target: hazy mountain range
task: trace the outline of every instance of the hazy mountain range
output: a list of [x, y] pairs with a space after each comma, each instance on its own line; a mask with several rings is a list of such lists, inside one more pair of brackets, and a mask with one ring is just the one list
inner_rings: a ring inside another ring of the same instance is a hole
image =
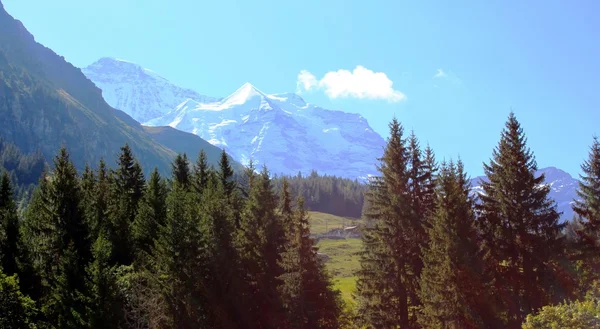
[[363, 178], [376, 173], [375, 159], [380, 156], [385, 143], [383, 138], [372, 129], [366, 120], [359, 114], [328, 110], [305, 102], [299, 95], [292, 93], [268, 94], [247, 83], [225, 98], [209, 97], [171, 83], [154, 72], [131, 62], [110, 58], [103, 58], [82, 70], [102, 90], [105, 100], [114, 107], [123, 111], [147, 126], [169, 126], [198, 135], [212, 144], [224, 149], [236, 159], [246, 165], [251, 159], [258, 165], [266, 164], [271, 172], [281, 174], [309, 173], [313, 170], [323, 173], [353, 178]]
[[[363, 178], [377, 173], [375, 166], [385, 144], [384, 139], [372, 129], [364, 118], [357, 114], [328, 110], [305, 102], [299, 95], [292, 93], [268, 94], [247, 83], [228, 96], [222, 98], [205, 96], [198, 92], [175, 85], [153, 71], [131, 62], [113, 58], [103, 58], [83, 69], [84, 73], [102, 89], [105, 100], [114, 107], [120, 109], [147, 126], [168, 126], [198, 135], [213, 145], [223, 148], [236, 159], [246, 165], [251, 158], [258, 164], [266, 164], [272, 172], [290, 174], [315, 170], [322, 173], [352, 178]], [[547, 183], [551, 188], [550, 196], [556, 200], [562, 219], [572, 219], [571, 203], [576, 196], [577, 180], [564, 171], [553, 167], [539, 169], [537, 174], [545, 174]], [[486, 177], [472, 178], [473, 193], [481, 193], [480, 180]]]

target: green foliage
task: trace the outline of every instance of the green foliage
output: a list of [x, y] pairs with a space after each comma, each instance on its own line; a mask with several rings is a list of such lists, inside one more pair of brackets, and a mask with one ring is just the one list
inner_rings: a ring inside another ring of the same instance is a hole
[[8, 173], [4, 172], [0, 178], [0, 268], [6, 273], [11, 275], [19, 272], [18, 266], [19, 252], [19, 244], [21, 243], [20, 226], [17, 212], [17, 208], [13, 198], [12, 187]]
[[219, 177], [224, 190], [226, 196], [229, 197], [232, 195], [236, 187], [236, 184], [234, 178], [234, 172], [228, 157], [224, 149], [221, 154], [219, 165], [220, 170], [219, 171]]
[[276, 177], [272, 180], [276, 192], [280, 194], [283, 187], [283, 179], [289, 184], [290, 194], [296, 196], [301, 196], [305, 199], [307, 210], [321, 212], [344, 217], [358, 218], [362, 217], [364, 201], [364, 194], [367, 190], [367, 185], [355, 180], [333, 176], [325, 175], [319, 175], [315, 170], [307, 176], [301, 176], [303, 175]]
[[600, 141], [595, 137], [591, 146], [588, 159], [581, 165], [583, 175], [580, 176], [579, 188], [577, 192], [579, 199], [574, 201], [573, 209], [578, 216], [582, 219], [583, 229], [579, 231], [582, 238], [591, 253], [596, 253], [600, 247], [598, 243], [600, 240], [600, 150]]
[[27, 154], [22, 153], [20, 149], [15, 144], [7, 142], [0, 135], [0, 172], [7, 171], [13, 187], [16, 200], [23, 200], [27, 201], [30, 198], [34, 188], [46, 165], [44, 157], [38, 152]]
[[[0, 324], [6, 327], [83, 328], [358, 328], [517, 328], [524, 322], [531, 328], [597, 325], [589, 319], [597, 315], [597, 298], [547, 307], [525, 319], [525, 314], [565, 297], [582, 296], [583, 286], [595, 279], [598, 260], [581, 241], [598, 233], [594, 223], [594, 170], [588, 170], [581, 188], [580, 217], [562, 231], [554, 204], [548, 198], [548, 188], [540, 185], [544, 177], [534, 177], [536, 165], [517, 120], [511, 115], [493, 158], [485, 168], [488, 178], [479, 207], [473, 205], [462, 163], [442, 165], [439, 173], [432, 149], [421, 150], [414, 133], [407, 140], [397, 119], [390, 124], [390, 136], [379, 167], [381, 175], [371, 179], [363, 203], [362, 194], [366, 187], [357, 182], [326, 176], [271, 178], [266, 168], [258, 174], [253, 166], [246, 169], [244, 178], [237, 177], [229, 157], [222, 151], [218, 171], [210, 167], [206, 155], [201, 151], [193, 168], [184, 154], [175, 160], [171, 177], [163, 177], [156, 168], [145, 182], [141, 166], [128, 145], [122, 146], [115, 170], [109, 170], [103, 161], [79, 175], [65, 148], [54, 158], [53, 168], [42, 177], [25, 212], [18, 212], [10, 180], [15, 173], [3, 174], [0, 183], [0, 259], [6, 274], [16, 273], [22, 282], [0, 273]], [[337, 208], [338, 213], [353, 213], [364, 204], [365, 219], [341, 219], [330, 214], [312, 213], [313, 233], [324, 233], [326, 219], [330, 227], [358, 223], [363, 239], [313, 241], [303, 195], [318, 209]], [[593, 168], [594, 150], [584, 168]]]
[[90, 328], [118, 328], [123, 324], [124, 319], [121, 296], [119, 294], [119, 287], [117, 283], [117, 277], [116, 268], [109, 263], [111, 257], [112, 247], [109, 240], [103, 235], [106, 233], [100, 233], [92, 247], [92, 252], [95, 260], [87, 267], [89, 299], [89, 311], [90, 309], [89, 324]]
[[43, 180], [40, 188], [34, 196], [26, 218], [26, 230], [29, 241], [29, 247], [36, 256], [34, 265], [41, 279], [43, 297], [41, 298], [42, 311], [50, 322], [62, 328], [77, 328], [87, 324], [84, 318], [86, 301], [85, 272], [84, 268], [91, 259], [91, 254], [88, 231], [81, 205], [81, 191], [77, 172], [64, 147], [54, 159], [54, 167], [50, 176]]
[[111, 197], [108, 205], [109, 221], [109, 238], [115, 250], [112, 254], [112, 264], [129, 265], [133, 261], [134, 253], [134, 245], [132, 240], [131, 227], [138, 212], [138, 204], [142, 197], [144, 192], [145, 184], [144, 176], [140, 164], [134, 157], [130, 147], [127, 144], [121, 148], [117, 168], [112, 174], [111, 183]]
[[0, 268], [0, 328], [7, 329], [13, 329], [36, 328], [35, 321], [37, 312], [34, 301], [30, 298], [23, 295], [19, 289], [19, 281], [17, 275], [9, 276], [3, 273]]
[[144, 195], [140, 203], [139, 209], [133, 224], [132, 230], [133, 240], [140, 258], [152, 252], [154, 245], [154, 241], [158, 235], [158, 231], [165, 224], [167, 211], [166, 208], [167, 188], [166, 183], [159, 174], [156, 168], [152, 173], [146, 187]]
[[198, 158], [194, 167], [192, 179], [192, 184], [194, 189], [199, 196], [207, 186], [209, 179], [209, 170], [206, 153], [203, 151], [199, 151]]
[[425, 328], [484, 328], [483, 317], [485, 301], [480, 274], [483, 269], [478, 249], [477, 236], [471, 198], [469, 196], [469, 186], [465, 184], [466, 178], [460, 162], [457, 167], [451, 162], [447, 164], [442, 164], [441, 173], [438, 179], [437, 197], [435, 202], [437, 206], [430, 219], [430, 226], [428, 230], [429, 242], [423, 253], [424, 270], [421, 274], [420, 287], [420, 297], [423, 304], [421, 313], [418, 320], [420, 325]]
[[276, 214], [277, 202], [266, 167], [251, 185], [250, 194], [242, 213], [240, 225], [236, 235], [235, 245], [240, 257], [242, 278], [246, 286], [245, 302], [247, 302], [253, 323], [252, 327], [272, 326], [278, 326], [283, 320], [278, 306], [276, 289], [278, 285], [278, 277], [281, 273], [279, 262], [280, 253], [283, 247], [284, 229]]
[[369, 221], [363, 231], [363, 243], [364, 249], [361, 253], [361, 267], [357, 274], [358, 315], [362, 324], [375, 327], [393, 327], [410, 328], [416, 326], [416, 310], [420, 303], [418, 297], [420, 271], [422, 267], [420, 247], [426, 240], [424, 236], [425, 214], [431, 210], [424, 208], [425, 200], [429, 197], [425, 191], [434, 166], [429, 167], [430, 173], [425, 170], [416, 139], [413, 134], [408, 145], [403, 136], [403, 128], [395, 118], [390, 124], [390, 136], [379, 167], [381, 175], [371, 179], [366, 197], [368, 206], [365, 210], [365, 216]]
[[175, 159], [172, 165], [172, 176], [175, 182], [176, 183], [186, 189], [188, 189], [191, 187], [192, 179], [190, 168], [190, 164], [186, 154], [179, 154]]
[[600, 299], [598, 295], [589, 293], [583, 301], [578, 300], [571, 302], [566, 302], [556, 305], [542, 307], [537, 313], [528, 315], [522, 326], [523, 329], [566, 329], [595, 328], [600, 327]]
[[478, 222], [483, 239], [483, 247], [486, 253], [487, 273], [489, 282], [494, 282], [492, 300], [497, 302], [497, 314], [505, 317], [507, 327], [518, 327], [523, 321], [525, 315], [549, 302], [556, 287], [556, 272], [553, 262], [559, 258], [563, 250], [563, 240], [558, 236], [564, 226], [558, 223], [559, 216], [554, 202], [548, 197], [549, 187], [541, 184], [544, 180], [544, 176], [534, 177], [537, 166], [532, 152], [527, 148], [525, 135], [515, 116], [511, 112], [498, 145], [489, 164], [483, 166], [489, 182], [481, 182], [484, 193], [481, 197]]

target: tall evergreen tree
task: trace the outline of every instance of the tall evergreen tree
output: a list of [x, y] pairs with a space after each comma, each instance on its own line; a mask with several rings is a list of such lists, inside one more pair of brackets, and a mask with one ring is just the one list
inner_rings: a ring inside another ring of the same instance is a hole
[[27, 244], [25, 242], [24, 229], [19, 218], [11, 181], [7, 172], [3, 172], [0, 181], [0, 269], [7, 275], [18, 275], [21, 291], [32, 297], [38, 297], [39, 286], [36, 286], [37, 280], [31, 259], [31, 254]]
[[145, 182], [141, 166], [135, 159], [129, 146], [127, 144], [121, 148], [121, 153], [117, 164], [117, 168], [114, 172], [111, 179], [111, 194], [110, 203], [108, 209], [110, 226], [109, 235], [108, 235], [115, 252], [112, 253], [112, 264], [118, 264], [129, 265], [133, 261], [134, 251], [134, 247], [131, 234], [131, 227], [138, 211], [138, 204], [142, 197], [144, 192]]
[[44, 288], [42, 299], [42, 310], [52, 325], [62, 328], [80, 328], [87, 325], [86, 316], [86, 302], [85, 295], [86, 289], [84, 268], [91, 261], [91, 256], [88, 230], [81, 205], [81, 190], [76, 170], [66, 149], [62, 148], [54, 160], [54, 168], [50, 176], [42, 178], [42, 183], [28, 211], [27, 219], [32, 251], [37, 255], [35, 265], [43, 281]]
[[103, 159], [99, 161], [98, 167], [95, 173], [84, 171], [82, 178], [82, 185], [84, 209], [90, 232], [90, 241], [95, 241], [101, 231], [110, 232], [110, 225], [108, 217], [108, 207], [111, 196], [110, 191], [111, 184], [109, 172]]
[[244, 301], [249, 305], [248, 313], [254, 322], [250, 327], [261, 328], [276, 328], [281, 324], [282, 316], [277, 296], [278, 277], [281, 273], [279, 258], [283, 243], [283, 228], [276, 213], [277, 203], [266, 167], [252, 185], [249, 197], [244, 208], [236, 240], [236, 247], [241, 259], [241, 268], [247, 287], [245, 291]]
[[239, 303], [241, 301], [237, 297], [242, 295], [241, 290], [245, 288], [241, 283], [241, 277], [238, 272], [239, 268], [239, 260], [233, 244], [235, 223], [234, 210], [225, 197], [225, 192], [219, 180], [213, 178], [208, 181], [207, 186], [203, 191], [199, 202], [201, 218], [201, 233], [205, 242], [205, 247], [202, 251], [203, 267], [204, 272], [202, 276], [204, 280], [198, 282], [199, 288], [207, 298], [207, 311], [210, 312], [209, 328], [246, 328], [250, 322], [246, 315], [247, 305]]
[[92, 247], [92, 252], [95, 260], [87, 266], [87, 272], [89, 279], [88, 285], [90, 317], [89, 324], [90, 328], [119, 328], [124, 324], [123, 307], [122, 300], [119, 295], [119, 288], [117, 284], [117, 279], [114, 267], [109, 264], [112, 247], [109, 240], [105, 236], [106, 232], [101, 231], [98, 236]]
[[482, 307], [486, 299], [482, 297], [483, 287], [480, 281], [480, 274], [483, 269], [483, 262], [480, 258], [473, 208], [473, 202], [469, 195], [470, 187], [461, 163], [456, 166], [452, 162], [442, 165], [440, 176], [438, 180], [436, 209], [431, 218], [428, 230], [429, 242], [423, 253], [424, 268], [421, 274], [420, 295], [423, 304], [421, 313], [419, 317], [419, 324], [424, 328], [489, 328], [483, 321], [485, 312]]
[[[318, 258], [317, 252], [313, 240], [310, 236], [309, 224], [302, 197], [298, 198], [296, 211], [291, 218], [290, 229], [286, 232], [287, 240], [280, 262], [283, 273], [279, 276], [280, 282], [279, 291], [281, 295], [282, 304], [286, 313], [287, 328], [339, 328], [340, 325], [338, 321], [341, 310], [341, 302], [338, 291], [334, 291], [329, 277], [322, 262]], [[282, 198], [290, 198], [285, 187], [282, 193]], [[290, 203], [290, 200], [284, 200], [282, 210], [286, 209], [285, 205]]]
[[235, 189], [236, 185], [235, 181], [233, 180], [234, 172], [228, 157], [227, 153], [223, 150], [220, 157], [219, 166], [220, 171], [219, 172], [219, 176], [221, 183], [224, 187], [224, 189], [226, 196], [230, 197], [233, 193]]
[[281, 221], [283, 228], [287, 235], [288, 239], [294, 236], [289, 234], [294, 231], [297, 224], [295, 223], [293, 218], [294, 214], [292, 207], [291, 197], [288, 182], [284, 177], [283, 181], [283, 185], [281, 190], [280, 201], [280, 211]]
[[201, 150], [198, 155], [198, 158], [194, 167], [194, 170], [192, 178], [193, 180], [193, 187], [196, 192], [199, 196], [207, 186], [209, 178], [209, 171], [210, 169], [208, 165], [207, 158], [205, 151]]
[[140, 203], [139, 210], [134, 222], [132, 230], [133, 238], [138, 253], [142, 253], [141, 257], [151, 252], [153, 248], [155, 239], [157, 238], [159, 230], [165, 224], [166, 218], [166, 209], [167, 187], [165, 182], [160, 175], [156, 167], [151, 175], [146, 187], [144, 195]]
[[16, 204], [15, 205], [12, 187], [8, 172], [4, 171], [0, 178], [0, 269], [7, 275], [19, 274], [18, 262], [20, 257], [21, 241], [20, 227]]
[[151, 270], [154, 276], [152, 283], [167, 305], [167, 310], [160, 310], [166, 313], [167, 327], [190, 328], [207, 328], [207, 302], [202, 290], [198, 289], [197, 282], [205, 271], [200, 248], [205, 242], [200, 232], [200, 227], [198, 223], [199, 215], [197, 211], [196, 200], [186, 188], [175, 181], [172, 189], [167, 198], [167, 215], [165, 225], [160, 228], [152, 255]]
[[594, 137], [593, 142], [590, 148], [589, 157], [581, 166], [583, 173], [580, 177], [579, 188], [577, 192], [578, 199], [574, 200], [573, 209], [578, 216], [582, 219], [583, 229], [579, 231], [581, 236], [590, 252], [595, 253], [600, 249], [599, 240], [600, 242], [600, 143], [597, 137]]
[[435, 197], [436, 181], [438, 166], [436, 161], [434, 152], [430, 146], [428, 145], [425, 150], [423, 166], [423, 176], [422, 199], [421, 203], [423, 208], [424, 214], [423, 214], [425, 219], [429, 218], [435, 210]]
[[190, 168], [190, 163], [185, 153], [183, 155], [179, 154], [177, 156], [172, 164], [172, 176], [175, 181], [181, 186], [186, 189], [190, 188], [192, 184], [192, 176]]
[[363, 250], [360, 255], [360, 269], [357, 273], [358, 314], [363, 325], [379, 328], [389, 328], [393, 327], [408, 328], [414, 327], [416, 319], [411, 312], [419, 301], [409, 298], [417, 292], [417, 272], [414, 247], [419, 245], [420, 241], [414, 241], [419, 235], [417, 230], [419, 223], [415, 223], [415, 217], [411, 200], [411, 191], [409, 183], [409, 156], [403, 134], [403, 128], [395, 118], [390, 124], [390, 136], [379, 166], [380, 176], [371, 179], [368, 192], [366, 196], [368, 207], [365, 211], [365, 216], [370, 222], [363, 232]]
[[488, 266], [494, 285], [490, 289], [498, 294], [497, 298], [502, 301], [500, 313], [505, 312], [508, 328], [518, 328], [527, 314], [547, 303], [555, 283], [552, 262], [561, 253], [562, 243], [559, 234], [563, 226], [558, 223], [559, 215], [556, 210], [556, 205], [548, 196], [549, 186], [541, 185], [544, 181], [544, 175], [535, 177], [537, 166], [532, 152], [527, 148], [525, 135], [515, 115], [511, 112], [498, 145], [489, 164], [484, 164], [484, 169], [489, 182], [482, 182], [483, 192], [479, 209], [479, 228], [482, 233]]

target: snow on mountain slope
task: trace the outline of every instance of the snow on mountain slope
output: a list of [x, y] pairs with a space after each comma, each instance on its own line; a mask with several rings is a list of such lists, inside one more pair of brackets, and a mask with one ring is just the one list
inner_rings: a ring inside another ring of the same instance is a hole
[[[548, 167], [546, 168], [540, 169], [534, 174], [538, 177], [541, 173], [545, 175], [545, 184], [550, 185], [550, 191], [549, 196], [556, 201], [557, 205], [558, 211], [562, 212], [561, 221], [572, 220], [574, 213], [571, 207], [574, 199], [577, 199], [578, 180], [574, 179], [571, 175], [566, 172], [554, 167]], [[475, 193], [484, 193], [480, 182], [482, 180], [488, 182], [487, 177], [483, 176], [471, 179], [471, 190]]]
[[358, 114], [327, 110], [307, 103], [296, 94], [266, 94], [247, 82], [232, 94], [218, 101], [210, 102], [201, 102], [191, 99], [184, 101], [166, 114], [145, 123], [150, 126], [169, 126], [195, 134], [215, 145], [223, 148], [236, 159], [246, 165], [251, 159], [258, 165], [266, 164], [272, 173], [295, 174], [299, 172], [308, 173], [312, 170], [327, 174], [353, 178], [365, 177], [376, 173], [375, 163], [377, 158], [381, 156], [385, 142], [381, 136], [374, 132], [365, 119]]
[[127, 61], [113, 58], [103, 58], [83, 69], [83, 73], [101, 89], [104, 98], [109, 105], [126, 113], [139, 122], [145, 122], [162, 115], [188, 99], [192, 99], [201, 102], [207, 102], [216, 101], [216, 99], [201, 95], [194, 91], [176, 86], [149, 69], [145, 69], [138, 65]]

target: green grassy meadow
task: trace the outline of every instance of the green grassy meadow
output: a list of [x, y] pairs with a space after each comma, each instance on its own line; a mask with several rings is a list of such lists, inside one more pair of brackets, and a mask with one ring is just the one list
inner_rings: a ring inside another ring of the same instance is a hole
[[[355, 238], [348, 239], [321, 239], [317, 245], [320, 253], [326, 254], [329, 258], [326, 262], [326, 266], [333, 279], [336, 288], [339, 289], [345, 302], [349, 305], [353, 305], [354, 301], [352, 295], [356, 287], [356, 277], [353, 273], [359, 269], [359, 258], [356, 253], [360, 251], [362, 246], [362, 240]], [[360, 223], [360, 220], [344, 218], [328, 214], [314, 212], [310, 212], [311, 232], [315, 234], [325, 233], [326, 229], [339, 228], [343, 225], [348, 226]], [[327, 221], [327, 226], [324, 222]]]

